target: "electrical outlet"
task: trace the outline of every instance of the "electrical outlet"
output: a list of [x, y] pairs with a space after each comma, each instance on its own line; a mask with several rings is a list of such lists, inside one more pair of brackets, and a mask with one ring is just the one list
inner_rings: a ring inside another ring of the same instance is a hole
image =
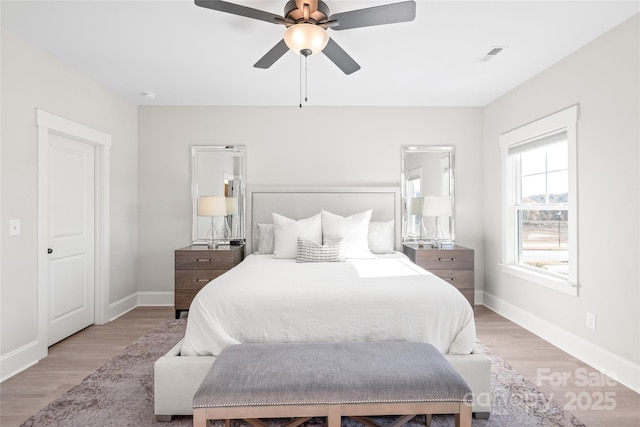
[[592, 330], [596, 330], [596, 315], [592, 313], [587, 312], [586, 315], [586, 327], [592, 329]]
[[18, 219], [13, 219], [9, 221], [9, 235], [12, 236], [16, 236], [21, 234], [21, 221]]

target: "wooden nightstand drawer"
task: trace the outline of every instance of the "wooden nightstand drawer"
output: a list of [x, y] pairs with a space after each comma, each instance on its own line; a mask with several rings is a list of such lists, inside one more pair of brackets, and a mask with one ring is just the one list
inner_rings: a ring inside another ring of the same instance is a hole
[[239, 251], [234, 252], [230, 251], [184, 251], [186, 252], [177, 251], [175, 255], [175, 268], [178, 270], [185, 270], [189, 269], [196, 270], [227, 270], [235, 266], [241, 259], [238, 259]]
[[447, 250], [418, 250], [415, 254], [415, 263], [428, 270], [439, 270], [443, 269], [450, 270], [460, 269], [465, 270], [470, 270], [474, 268], [474, 256], [473, 251], [467, 250], [445, 249]]
[[212, 280], [226, 272], [228, 270], [175, 270], [175, 289], [195, 289], [199, 290]]
[[184, 290], [181, 292], [176, 294], [174, 302], [174, 308], [176, 311], [176, 319], [181, 311], [188, 311], [192, 302], [199, 290]]
[[474, 284], [474, 250], [460, 246], [455, 246], [451, 248], [432, 248], [428, 246], [420, 247], [414, 244], [403, 244], [403, 253], [408, 256], [411, 261], [446, 281], [458, 289], [466, 298], [472, 307], [474, 306], [475, 289]]
[[174, 299], [176, 318], [179, 318], [181, 311], [187, 311], [196, 295], [200, 290], [212, 280], [234, 267], [244, 259], [244, 245], [238, 246], [228, 246], [209, 249], [202, 246], [189, 246], [175, 251], [175, 266]]
[[432, 272], [439, 277], [451, 283], [459, 289], [474, 289], [474, 270], [433, 270]]

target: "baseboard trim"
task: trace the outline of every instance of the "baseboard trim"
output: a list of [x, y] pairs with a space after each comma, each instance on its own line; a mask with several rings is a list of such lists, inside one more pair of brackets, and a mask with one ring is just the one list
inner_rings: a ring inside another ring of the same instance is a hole
[[41, 354], [41, 346], [39, 346], [37, 341], [33, 341], [0, 357], [0, 382], [4, 381], [34, 365], [38, 363], [39, 360], [47, 356]]
[[480, 290], [476, 290], [474, 293], [474, 305], [484, 305], [484, 291]]
[[166, 291], [164, 292], [138, 292], [138, 306], [174, 306], [174, 291]]
[[138, 304], [137, 293], [134, 293], [120, 300], [110, 304], [107, 310], [107, 317], [108, 321], [112, 321], [126, 313], [134, 309]]
[[555, 346], [575, 357], [633, 390], [640, 393], [640, 366], [567, 331], [508, 302], [485, 291], [482, 299], [485, 306], [511, 321], [533, 333]]
[[139, 306], [174, 306], [174, 292], [169, 291], [167, 292], [136, 292], [114, 303], [110, 304], [108, 311], [110, 321], [114, 320]]

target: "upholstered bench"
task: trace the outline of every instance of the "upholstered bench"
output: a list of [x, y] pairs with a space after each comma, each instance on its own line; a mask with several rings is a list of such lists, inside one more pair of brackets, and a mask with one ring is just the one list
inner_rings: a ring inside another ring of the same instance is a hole
[[361, 416], [402, 415], [393, 425], [402, 425], [418, 414], [426, 414], [428, 425], [432, 414], [455, 414], [456, 427], [471, 427], [471, 392], [469, 386], [438, 350], [428, 343], [390, 343], [334, 343], [240, 344], [227, 347], [221, 352], [195, 394], [193, 401], [194, 427], [207, 426], [207, 420], [224, 419], [228, 427], [231, 419], [245, 419], [253, 425], [261, 425], [259, 418], [297, 418], [287, 426], [296, 426], [313, 417], [328, 417], [328, 427], [339, 427], [343, 415], [371, 424]]

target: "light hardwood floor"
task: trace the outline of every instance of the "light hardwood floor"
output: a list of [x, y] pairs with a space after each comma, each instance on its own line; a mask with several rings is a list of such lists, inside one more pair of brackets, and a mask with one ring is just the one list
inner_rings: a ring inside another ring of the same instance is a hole
[[104, 325], [93, 325], [50, 347], [48, 356], [35, 365], [0, 384], [0, 426], [5, 427], [18, 426], [50, 402], [81, 381], [149, 330], [163, 321], [174, 317], [173, 307], [138, 307], [115, 320]]
[[[640, 395], [619, 384], [608, 386], [605, 378], [593, 369], [483, 306], [475, 306], [478, 339], [502, 357], [520, 373], [535, 384], [541, 379], [539, 388], [548, 395], [553, 394], [554, 399], [562, 406], [577, 406], [572, 412], [589, 427], [603, 426], [630, 427], [640, 427]], [[174, 314], [172, 307], [140, 307], [105, 325], [92, 326], [50, 348], [48, 357], [32, 367], [0, 384], [0, 426], [5, 427], [18, 426], [33, 414], [87, 376], [144, 333], [165, 319], [172, 318]], [[581, 378], [595, 374], [598, 383], [605, 385], [580, 385]], [[600, 406], [605, 407], [615, 404], [615, 410], [593, 409], [600, 395], [604, 400], [605, 393], [609, 393], [607, 401], [602, 401]], [[567, 378], [565, 386], [547, 378], [558, 378], [563, 375]]]
[[475, 314], [478, 339], [498, 354], [521, 374], [535, 385], [548, 396], [552, 396], [555, 401], [589, 427], [611, 426], [620, 427], [640, 427], [640, 394], [616, 382], [575, 358], [487, 308], [483, 306], [476, 306]]

